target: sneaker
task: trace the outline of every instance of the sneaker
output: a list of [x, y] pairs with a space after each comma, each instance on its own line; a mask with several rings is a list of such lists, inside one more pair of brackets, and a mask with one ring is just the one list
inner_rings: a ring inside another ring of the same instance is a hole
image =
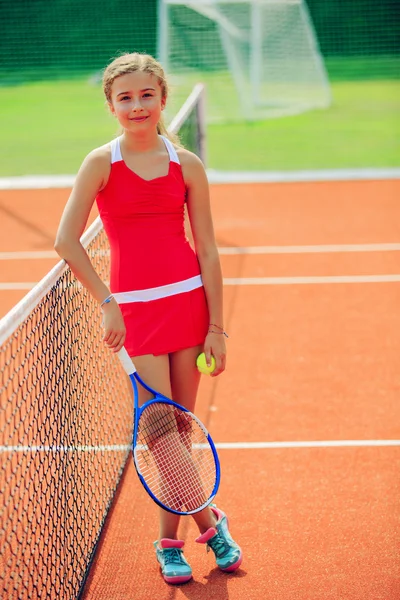
[[155, 541], [153, 544], [155, 548], [157, 559], [161, 567], [162, 574], [165, 581], [172, 584], [180, 584], [189, 581], [192, 577], [192, 570], [190, 566], [183, 555], [183, 549], [184, 543], [183, 541], [164, 538], [159, 541]]
[[229, 532], [227, 516], [219, 509], [214, 505], [209, 505], [217, 519], [216, 527], [210, 528], [195, 541], [199, 543], [207, 544], [207, 553], [211, 548], [215, 554], [217, 565], [221, 570], [229, 572], [235, 571], [241, 565], [243, 557], [241, 549], [237, 543], [233, 540]]

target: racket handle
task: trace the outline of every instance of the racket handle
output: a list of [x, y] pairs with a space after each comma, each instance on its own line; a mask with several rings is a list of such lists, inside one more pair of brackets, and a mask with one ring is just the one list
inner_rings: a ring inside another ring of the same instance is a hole
[[124, 347], [122, 347], [120, 351], [117, 353], [120, 360], [124, 369], [128, 375], [134, 374], [136, 371], [135, 365], [133, 363], [129, 355]]

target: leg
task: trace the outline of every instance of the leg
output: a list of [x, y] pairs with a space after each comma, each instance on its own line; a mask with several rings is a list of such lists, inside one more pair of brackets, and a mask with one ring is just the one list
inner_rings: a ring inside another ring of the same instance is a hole
[[[196, 367], [196, 359], [202, 350], [202, 346], [197, 346], [186, 349], [170, 354], [170, 373], [172, 396], [173, 400], [193, 412], [195, 407], [196, 399], [201, 376]], [[200, 532], [205, 533], [210, 527], [214, 527], [217, 521], [212, 510], [208, 507], [202, 511], [193, 515]]]
[[[155, 356], [153, 355], [143, 355], [134, 357], [134, 363], [143, 381], [167, 397], [171, 398], [170, 369], [168, 355]], [[160, 524], [159, 539], [167, 538], [172, 539], [176, 539], [179, 522], [179, 516], [160, 509]], [[151, 398], [151, 394], [139, 386], [139, 402], [140, 406], [145, 402]]]
[[172, 395], [172, 399], [192, 412], [194, 411], [200, 379], [201, 375], [197, 369], [196, 364], [196, 358], [202, 351], [202, 346], [197, 346], [190, 348], [169, 354], [170, 366], [170, 378]]
[[[214, 506], [207, 508], [193, 516], [201, 534], [196, 541], [206, 545], [214, 551], [218, 567], [229, 572], [236, 570], [242, 562], [242, 552], [239, 546], [232, 538], [229, 532], [227, 517], [221, 510]], [[196, 358], [203, 348], [199, 346], [174, 353], [170, 355], [171, 384], [173, 400], [194, 412], [200, 376], [195, 365]]]
[[[140, 356], [132, 357], [138, 372], [145, 383], [166, 396], [171, 397], [170, 372], [168, 355], [155, 356], [153, 355], [142, 355]], [[139, 385], [139, 405], [141, 406], [152, 397], [150, 393]]]

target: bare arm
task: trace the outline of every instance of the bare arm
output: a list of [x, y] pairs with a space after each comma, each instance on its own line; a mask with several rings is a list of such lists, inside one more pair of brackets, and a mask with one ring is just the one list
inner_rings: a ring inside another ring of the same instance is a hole
[[[58, 230], [54, 247], [58, 254], [67, 262], [75, 276], [100, 304], [111, 293], [96, 272], [87, 254], [80, 241], [81, 236], [86, 226], [89, 215], [97, 194], [107, 182], [110, 170], [110, 160], [109, 151], [106, 147], [102, 147], [89, 154], [84, 161], [78, 173], [76, 181], [63, 213]], [[122, 316], [116, 302], [112, 300], [110, 304], [104, 305], [104, 319], [105, 333], [104, 340], [114, 351], [118, 351], [123, 344], [125, 333]]]
[[[210, 322], [223, 330], [224, 325], [223, 318], [223, 288], [222, 275], [218, 251], [215, 239], [211, 211], [208, 182], [204, 168], [200, 160], [195, 155], [181, 150], [180, 154], [183, 173], [188, 192], [187, 201], [188, 212], [193, 236], [193, 241], [200, 265], [209, 310]], [[213, 375], [218, 375], [225, 369], [226, 351], [224, 336], [220, 333], [209, 333], [206, 339], [204, 351], [208, 360], [211, 354], [216, 358], [216, 368]], [[210, 330], [218, 331], [214, 326]]]
[[108, 288], [101, 280], [95, 271], [85, 250], [80, 242], [80, 238], [84, 231], [92, 207], [97, 194], [107, 179], [107, 171], [106, 154], [102, 148], [88, 155], [84, 161], [78, 173], [76, 181], [63, 213], [57, 233], [54, 247], [57, 252], [69, 265], [73, 273], [99, 303], [103, 301], [109, 294]]

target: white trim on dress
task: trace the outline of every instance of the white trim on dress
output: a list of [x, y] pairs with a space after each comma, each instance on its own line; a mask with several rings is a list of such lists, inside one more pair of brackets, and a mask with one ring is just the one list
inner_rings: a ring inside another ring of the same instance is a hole
[[175, 163], [180, 164], [179, 158], [175, 148], [171, 141], [167, 138], [165, 136], [161, 135], [160, 137], [162, 138], [169, 154], [170, 161]]
[[120, 137], [113, 139], [110, 144], [111, 148], [111, 164], [124, 160], [122, 158], [120, 147]]
[[203, 286], [201, 274], [188, 279], [174, 283], [162, 286], [140, 290], [115, 293], [112, 294], [118, 304], [124, 304], [136, 302], [146, 302], [160, 299], [186, 292], [192, 291]]
[[[120, 142], [122, 135], [110, 141], [111, 153], [111, 164], [118, 162], [123, 160], [120, 147]], [[175, 148], [170, 140], [164, 136], [160, 135], [166, 147], [169, 157], [170, 162], [174, 162], [180, 164], [179, 158]]]

